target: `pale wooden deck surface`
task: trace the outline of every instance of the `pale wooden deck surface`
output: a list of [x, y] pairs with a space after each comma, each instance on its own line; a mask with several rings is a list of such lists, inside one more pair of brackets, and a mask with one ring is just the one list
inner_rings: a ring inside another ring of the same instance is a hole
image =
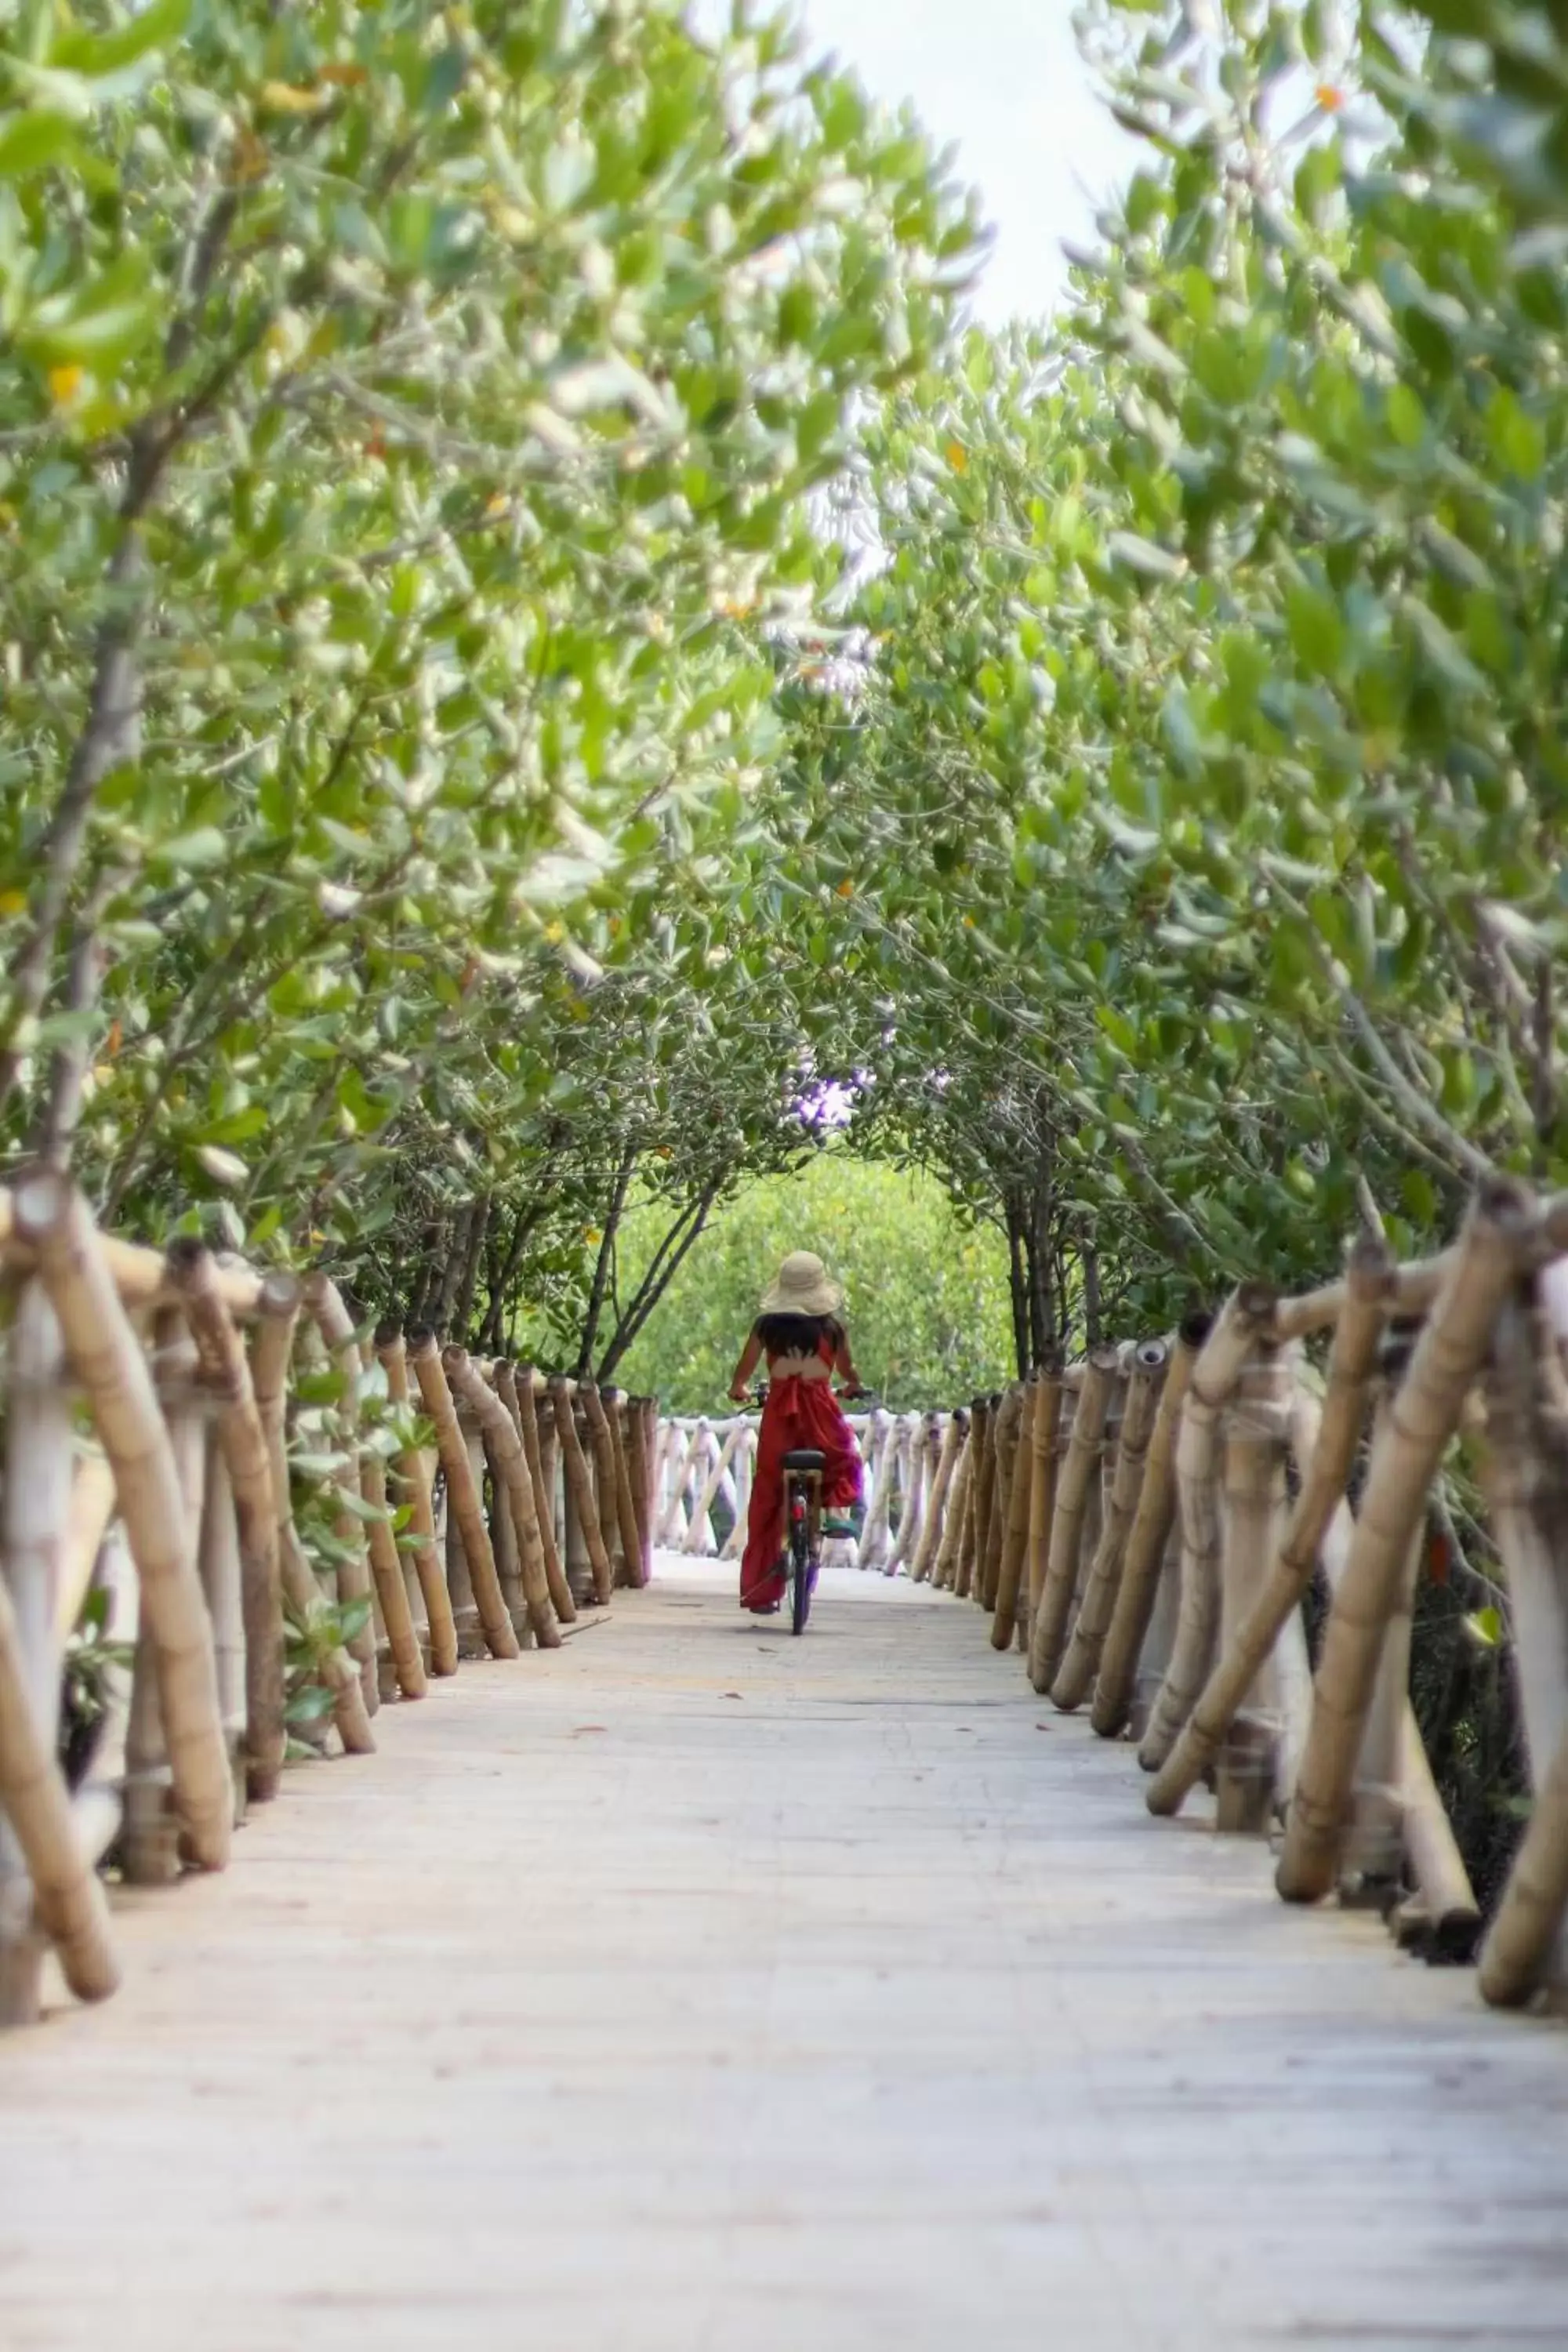
[[301, 1771], [245, 1832], [229, 1877], [119, 1903], [128, 1985], [116, 2001], [0, 2046], [0, 2343], [7, 2352], [377, 2352], [449, 2345], [478, 2352], [1152, 2352], [1153, 2348], [1568, 2345], [1568, 2032], [1484, 2015], [1471, 1979], [1402, 1960], [1371, 1923], [1285, 1912], [1269, 1892], [1265, 1851], [1146, 1818], [1134, 1759], [1030, 1699], [1016, 1660], [989, 1653], [977, 1611], [871, 1580], [830, 1575], [804, 1643], [740, 1618], [729, 1572], [677, 1564], [554, 1657], [468, 1668], [423, 1705], [382, 1717], [379, 1759]]

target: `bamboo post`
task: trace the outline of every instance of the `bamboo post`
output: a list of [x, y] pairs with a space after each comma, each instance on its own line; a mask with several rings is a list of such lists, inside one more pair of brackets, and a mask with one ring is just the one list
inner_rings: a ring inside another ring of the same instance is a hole
[[176, 1470], [146, 1360], [122, 1307], [86, 1206], [63, 1178], [49, 1170], [21, 1177], [11, 1195], [17, 1233], [34, 1249], [37, 1270], [58, 1317], [68, 1361], [89, 1402], [100, 1441], [114, 1468], [121, 1512], [141, 1582], [142, 1603], [156, 1659], [157, 1682], [177, 1802], [195, 1861], [203, 1868], [220, 1869], [228, 1859], [233, 1826], [233, 1799], [205, 1610]]
[[1564, 1425], [1553, 1287], [1537, 1279], [1535, 1313], [1510, 1299], [1502, 1312], [1487, 1383], [1487, 1423], [1483, 1473], [1494, 1536], [1507, 1571], [1515, 1630], [1515, 1654], [1533, 1800], [1531, 1812], [1480, 1956], [1480, 1990], [1492, 2007], [1521, 2007], [1545, 1985], [1558, 1992], [1563, 1973], [1563, 1916], [1568, 1905], [1568, 1430]]
[[[338, 1374], [341, 1392], [337, 1401], [341, 1444], [350, 1458], [348, 1471], [332, 1481], [341, 1499], [333, 1530], [342, 1552], [335, 1572], [339, 1603], [374, 1598], [363, 1524], [356, 1506], [360, 1499], [359, 1453], [359, 1386], [363, 1366], [353, 1318], [337, 1287], [329, 1276], [318, 1271], [305, 1279], [303, 1300]], [[345, 1645], [361, 1666], [367, 1712], [374, 1714], [379, 1702], [375, 1629], [368, 1618]]]
[[[173, 1776], [163, 1721], [155, 1644], [139, 1642], [128, 1727], [123, 1801], [122, 1866], [127, 1883], [145, 1886], [173, 1884], [180, 1874], [180, 1822], [174, 1801]], [[205, 1501], [205, 1431], [192, 1384], [199, 1359], [181, 1312], [171, 1305], [158, 1309], [153, 1323], [154, 1381], [173, 1462], [188, 1556], [201, 1576], [199, 1539]], [[235, 1809], [234, 1787], [224, 1727], [231, 1825]], [[215, 1645], [210, 1650], [221, 1724], [223, 1702], [216, 1687], [217, 1662]], [[212, 1643], [211, 1613], [204, 1611], [204, 1633]]]
[[980, 1433], [980, 1445], [975, 1453], [975, 1472], [969, 1484], [969, 1526], [959, 1559], [959, 1600], [973, 1600], [977, 1605], [985, 1585], [985, 1555], [996, 1498], [996, 1413], [1002, 1411], [1002, 1398], [994, 1391], [990, 1397], [975, 1397], [975, 1428]]
[[[300, 1622], [308, 1623], [319, 1616], [324, 1602], [320, 1585], [304, 1554], [294, 1525], [285, 1432], [286, 1383], [299, 1309], [299, 1293], [290, 1277], [272, 1277], [263, 1297], [271, 1298], [253, 1338], [250, 1370], [257, 1410], [267, 1442], [280, 1583], [289, 1606]], [[334, 1721], [346, 1754], [374, 1753], [375, 1744], [365, 1703], [360, 1667], [344, 1648], [337, 1647], [327, 1656], [320, 1670], [324, 1685], [332, 1692]]]
[[641, 1535], [636, 1513], [631, 1477], [629, 1445], [631, 1402], [613, 1387], [601, 1391], [601, 1403], [609, 1434], [614, 1504], [619, 1536], [619, 1580], [628, 1589], [638, 1589], [643, 1581]]
[[1026, 1653], [1045, 1586], [1061, 1453], [1061, 1422], [1065, 1391], [1060, 1364], [1053, 1363], [1040, 1376], [1038, 1395], [1030, 1436], [1030, 1484], [1026, 1561], [1023, 1581], [1026, 1605], [1023, 1614]]
[[[449, 1514], [455, 1522], [484, 1641], [491, 1655], [510, 1660], [521, 1652], [502, 1595], [467, 1442], [459, 1426], [446, 1363], [433, 1333], [419, 1333], [408, 1355], [435, 1436], [447, 1486]], [[454, 1619], [462, 1635], [458, 1609], [454, 1607]], [[448, 1356], [462, 1356], [462, 1350], [448, 1350]]]
[[1018, 1602], [1026, 1550], [1035, 1469], [1034, 1434], [1039, 1409], [1041, 1384], [1037, 1377], [1022, 1385], [1013, 1439], [1013, 1464], [1008, 1484], [1008, 1507], [999, 1564], [991, 1634], [992, 1647], [1005, 1652], [1013, 1643], [1018, 1614]]
[[1118, 1349], [1099, 1349], [1088, 1360], [1079, 1391], [1068, 1451], [1058, 1476], [1045, 1580], [1031, 1631], [1028, 1658], [1030, 1684], [1041, 1696], [1048, 1693], [1059, 1666], [1079, 1574], [1090, 1486], [1098, 1477], [1101, 1441], [1121, 1364]]
[[229, 1754], [237, 1823], [244, 1819], [247, 1778], [246, 1756], [247, 1712], [242, 1567], [234, 1496], [221, 1440], [215, 1423], [205, 1430], [206, 1454], [199, 1528], [199, 1571], [211, 1618], [219, 1702]]
[[965, 1433], [963, 1416], [955, 1412], [948, 1415], [941, 1430], [938, 1452], [931, 1480], [923, 1522], [910, 1569], [910, 1580], [919, 1583], [931, 1580], [944, 1530], [954, 1469]]
[[1229, 1726], [1292, 1612], [1300, 1609], [1330, 1522], [1353, 1465], [1365, 1418], [1370, 1382], [1387, 1310], [1391, 1269], [1386, 1245], [1369, 1237], [1356, 1244], [1347, 1270], [1345, 1297], [1331, 1345], [1321, 1428], [1309, 1455], [1297, 1455], [1301, 1489], [1266, 1580], [1232, 1634], [1185, 1727], [1148, 1792], [1149, 1808], [1157, 1814], [1173, 1813], [1215, 1761]]
[[[1379, 1655], [1352, 1782], [1351, 1814], [1345, 1826], [1340, 1869], [1342, 1888], [1385, 1889], [1398, 1885], [1404, 1850], [1401, 1772], [1404, 1746], [1404, 1719], [1409, 1702], [1414, 1598], [1426, 1537], [1425, 1508], [1412, 1528]], [[1399, 1380], [1409, 1360], [1409, 1339], [1395, 1324], [1385, 1329], [1382, 1353], [1383, 1391], [1374, 1413], [1373, 1441], [1374, 1450], [1392, 1410]]]
[[1559, 1983], [1564, 1973], [1563, 1897], [1557, 1895], [1563, 1835], [1557, 1773], [1568, 1730], [1568, 1471], [1561, 1420], [1543, 1393], [1540, 1358], [1552, 1340], [1536, 1317], [1510, 1299], [1500, 1318], [1494, 1358], [1486, 1381], [1487, 1418], [1483, 1475], [1492, 1531], [1505, 1566], [1514, 1625], [1516, 1670], [1533, 1801], [1531, 1816], [1482, 1951], [1482, 1994], [1495, 2006], [1519, 2006], [1545, 1983]]
[[613, 1575], [598, 1518], [588, 1466], [580, 1438], [572, 1395], [565, 1379], [555, 1375], [547, 1385], [569, 1493], [591, 1570], [595, 1601], [599, 1606], [608, 1603], [613, 1591]]
[[577, 1611], [561, 1561], [555, 1533], [553, 1495], [545, 1479], [534, 1383], [534, 1368], [530, 1364], [515, 1366], [504, 1362], [497, 1368], [497, 1388], [518, 1429], [534, 1495], [535, 1513], [549, 1598], [557, 1619], [563, 1624], [575, 1622]]
[[857, 1551], [857, 1565], [863, 1570], [879, 1571], [884, 1567], [890, 1545], [889, 1518], [896, 1465], [896, 1422], [884, 1407], [874, 1407], [868, 1420], [873, 1475]]
[[521, 1557], [514, 1521], [496, 1441], [482, 1430], [479, 1433], [480, 1450], [487, 1472], [489, 1498], [488, 1527], [502, 1596], [521, 1649], [531, 1647], [532, 1639], [521, 1575]]
[[[1102, 1738], [1117, 1738], [1128, 1727], [1142, 1658], [1154, 1617], [1171, 1533], [1177, 1521], [1175, 1452], [1183, 1409], [1194, 1365], [1210, 1330], [1209, 1318], [1200, 1313], [1186, 1319], [1170, 1356], [1152, 1436], [1138, 1509], [1129, 1536], [1122, 1573], [1099, 1664], [1090, 1717], [1093, 1729]], [[1161, 1680], [1166, 1660], [1161, 1656]]]
[[509, 1505], [528, 1618], [540, 1648], [560, 1647], [561, 1636], [550, 1597], [534, 1489], [523, 1444], [506, 1402], [489, 1387], [477, 1367], [460, 1348], [447, 1347], [441, 1357], [442, 1369], [452, 1388], [472, 1412], [494, 1456]]
[[1527, 1211], [1510, 1188], [1489, 1186], [1467, 1222], [1371, 1462], [1345, 1573], [1331, 1609], [1316, 1679], [1312, 1718], [1289, 1811], [1276, 1885], [1287, 1900], [1316, 1901], [1333, 1885], [1361, 1739], [1386, 1625], [1429, 1486], [1488, 1349], [1504, 1297], [1515, 1276], [1529, 1229]]
[[[61, 1638], [56, 1634], [64, 1554], [71, 1517], [73, 1431], [58, 1324], [41, 1284], [30, 1277], [23, 1285], [9, 1338], [5, 1428], [5, 1538], [2, 1584], [8, 1589], [9, 1675], [0, 1681], [1, 1693], [16, 1679], [15, 1701], [23, 1713], [16, 1759], [22, 1766], [30, 1733], [47, 1759], [52, 1757], [59, 1723]], [[47, 1939], [36, 1908], [27, 1852], [19, 1820], [13, 1824], [0, 1809], [0, 2026], [35, 2022], [40, 2012], [42, 1967]], [[0, 1805], [10, 1794], [0, 1775]]]
[[[244, 1788], [248, 1802], [266, 1802], [277, 1794], [285, 1753], [284, 1652], [279, 1529], [268, 1444], [243, 1343], [220, 1288], [213, 1258], [201, 1244], [176, 1243], [170, 1252], [170, 1265], [196, 1346], [203, 1385], [216, 1405], [216, 1433], [231, 1496], [238, 1552], [245, 1679]], [[290, 1332], [299, 1304], [299, 1286], [290, 1276], [268, 1276], [257, 1303], [260, 1318], [284, 1318]]]
[[[1260, 1336], [1238, 1381], [1227, 1419], [1224, 1455], [1225, 1502], [1220, 1569], [1220, 1645], [1233, 1642], [1247, 1621], [1288, 1532], [1289, 1515], [1286, 1474], [1288, 1415], [1295, 1384], [1295, 1354]], [[1279, 1676], [1271, 1647], [1231, 1721], [1217, 1759], [1215, 1822], [1220, 1832], [1265, 1834], [1272, 1818], [1279, 1766], [1281, 1709]]]
[[1178, 1613], [1171, 1658], [1139, 1750], [1144, 1770], [1157, 1772], [1179, 1736], [1209, 1674], [1220, 1615], [1221, 1511], [1221, 1416], [1233, 1397], [1245, 1363], [1261, 1331], [1268, 1327], [1275, 1304], [1272, 1294], [1252, 1286], [1234, 1294], [1220, 1315], [1192, 1370], [1176, 1444], [1176, 1476], [1182, 1541]]
[[1013, 1383], [1004, 1393], [996, 1411], [993, 1448], [993, 1495], [982, 1576], [974, 1595], [978, 1604], [994, 1614], [998, 1595], [1010, 1513], [1014, 1472], [1019, 1446], [1019, 1427], [1026, 1389], [1023, 1383]]
[[659, 1412], [657, 1397], [648, 1396], [643, 1400], [643, 1424], [647, 1453], [646, 1467], [648, 1494], [648, 1523], [645, 1559], [646, 1573], [645, 1581], [651, 1580], [654, 1568], [654, 1491], [657, 1481], [656, 1452], [658, 1444]]
[[[429, 1673], [444, 1678], [458, 1672], [459, 1647], [446, 1578], [437, 1547], [429, 1477], [426, 1457], [421, 1448], [411, 1446], [399, 1451], [394, 1467], [395, 1495], [408, 1508], [407, 1538], [428, 1623]], [[389, 1396], [398, 1406], [412, 1407], [405, 1345], [401, 1331], [385, 1325], [376, 1333], [376, 1354], [387, 1376]]]
[[965, 1538], [977, 1445], [973, 1417], [960, 1407], [952, 1416], [959, 1435], [946, 1511], [931, 1573], [931, 1580], [936, 1589], [955, 1590], [959, 1551]]
[[[650, 1401], [638, 1395], [626, 1399], [626, 1419], [623, 1441], [637, 1541], [636, 1585], [646, 1588], [651, 1576], [651, 1497], [649, 1490], [650, 1452], [647, 1425]], [[743, 1512], [744, 1494], [739, 1497], [738, 1508]]]
[[[442, 1466], [445, 1496], [444, 1556], [446, 1577], [461, 1658], [479, 1659], [489, 1654], [470, 1570], [461, 1517], [454, 1504], [451, 1480]], [[481, 1514], [483, 1507], [483, 1473], [482, 1448], [470, 1415], [454, 1409], [458, 1443], [467, 1461], [468, 1478]]]
[[1077, 1708], [1090, 1693], [1115, 1607], [1130, 1541], [1142, 1496], [1161, 1400], [1167, 1377], [1170, 1351], [1163, 1340], [1144, 1342], [1137, 1348], [1124, 1401], [1111, 1490], [1100, 1536], [1067, 1652], [1051, 1688], [1052, 1702], [1064, 1712]]
[[[650, 1574], [650, 1505], [648, 1488], [650, 1452], [646, 1425], [649, 1402], [639, 1396], [625, 1397], [622, 1444], [636, 1539], [634, 1585], [640, 1590], [648, 1584]], [[744, 1493], [738, 1495], [738, 1525], [744, 1516]]]
[[363, 1446], [360, 1457], [361, 1495], [371, 1515], [365, 1524], [370, 1562], [398, 1695], [410, 1701], [423, 1698], [428, 1691], [426, 1668], [397, 1543], [392, 1525], [384, 1456], [373, 1445]]

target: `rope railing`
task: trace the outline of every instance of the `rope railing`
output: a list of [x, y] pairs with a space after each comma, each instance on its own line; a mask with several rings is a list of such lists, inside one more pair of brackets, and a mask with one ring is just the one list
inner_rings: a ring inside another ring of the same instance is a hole
[[[0, 1590], [0, 2025], [35, 2019], [49, 1949], [79, 1999], [103, 1999], [120, 1980], [101, 1865], [142, 1886], [226, 1865], [247, 1808], [277, 1796], [289, 1744], [368, 1755], [383, 1704], [416, 1701], [466, 1661], [556, 1646], [580, 1611], [649, 1579], [654, 1542], [655, 1402], [443, 1346], [433, 1332], [363, 1331], [331, 1278], [262, 1273], [185, 1242], [159, 1253], [103, 1236], [67, 1181], [41, 1169], [0, 1190], [0, 1264], [13, 1303], [4, 1368], [5, 1444]], [[65, 1670], [93, 1660], [77, 1643], [86, 1612], [99, 1632], [95, 1721], [83, 1738], [61, 1738]]]
[[[866, 1462], [862, 1542], [841, 1552], [866, 1570], [904, 1574], [975, 1605], [994, 1648], [1020, 1653], [1029, 1688], [1102, 1738], [1135, 1740], [1152, 1814], [1176, 1814], [1200, 1782], [1214, 1791], [1218, 1829], [1278, 1834], [1277, 1891], [1293, 1904], [1341, 1894], [1382, 1905], [1402, 1942], [1438, 1958], [1479, 1957], [1480, 1990], [1490, 2004], [1517, 2007], [1561, 1980], [1568, 1900], [1568, 1203], [1496, 1185], [1476, 1202], [1458, 1243], [1440, 1257], [1399, 1266], [1380, 1239], [1358, 1242], [1340, 1279], [1296, 1298], [1246, 1285], [1214, 1317], [1014, 1383], [956, 1412], [867, 1415], [853, 1423]], [[1474, 1455], [1513, 1625], [1531, 1798], [1527, 1826], [1487, 1929], [1411, 1704], [1412, 1613], [1429, 1513], [1443, 1517], [1444, 1459], [1457, 1439]], [[755, 1423], [669, 1420], [658, 1444], [658, 1517], [675, 1549], [711, 1554], [714, 1502], [737, 1509]], [[1327, 1601], [1315, 1671], [1310, 1663], [1304, 1603], [1321, 1570]]]

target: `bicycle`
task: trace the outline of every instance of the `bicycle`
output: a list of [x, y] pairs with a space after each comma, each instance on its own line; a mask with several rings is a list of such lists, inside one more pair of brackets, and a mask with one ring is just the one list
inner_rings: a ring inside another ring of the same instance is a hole
[[[827, 1457], [816, 1449], [795, 1449], [784, 1455], [785, 1554], [791, 1633], [797, 1637], [805, 1628], [822, 1551], [822, 1482]], [[766, 1405], [768, 1385], [759, 1382], [751, 1392], [758, 1412]], [[845, 1402], [868, 1397], [868, 1391], [838, 1391]]]

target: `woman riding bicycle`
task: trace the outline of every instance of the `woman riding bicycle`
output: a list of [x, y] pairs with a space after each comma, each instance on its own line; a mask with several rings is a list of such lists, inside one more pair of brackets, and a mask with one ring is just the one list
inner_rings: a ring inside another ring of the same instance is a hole
[[744, 1403], [750, 1377], [765, 1355], [770, 1386], [761, 1427], [741, 1577], [741, 1606], [761, 1614], [777, 1609], [787, 1581], [783, 1559], [784, 1457], [790, 1451], [811, 1449], [823, 1454], [822, 1492], [825, 1535], [851, 1537], [858, 1533], [862, 1473], [856, 1444], [830, 1383], [837, 1370], [850, 1396], [861, 1392], [846, 1331], [838, 1318], [843, 1296], [816, 1255], [804, 1251], [786, 1257], [761, 1302], [759, 1315], [737, 1364], [729, 1392], [733, 1402]]

